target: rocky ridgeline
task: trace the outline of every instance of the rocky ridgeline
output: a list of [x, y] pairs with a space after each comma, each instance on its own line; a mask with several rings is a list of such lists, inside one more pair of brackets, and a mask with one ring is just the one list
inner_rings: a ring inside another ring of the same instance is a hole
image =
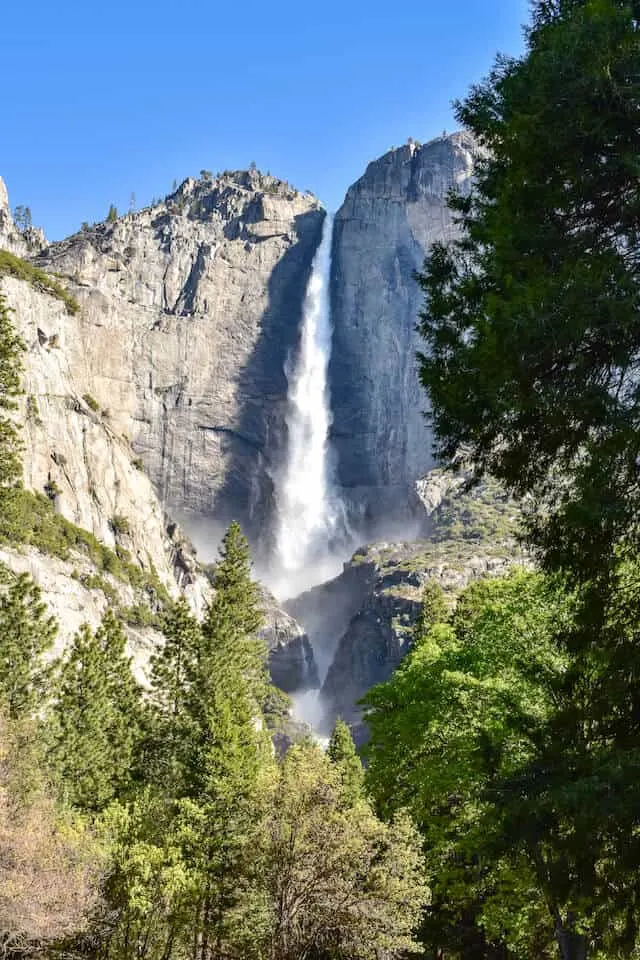
[[82, 369], [100, 409], [107, 409], [115, 431], [126, 434], [166, 508], [214, 518], [221, 525], [237, 518], [255, 545], [272, 508], [272, 472], [282, 453], [287, 384], [284, 369], [285, 358], [295, 340], [307, 278], [325, 214], [315, 198], [295, 192], [276, 179], [250, 171], [184, 181], [177, 191], [155, 206], [91, 227], [42, 251], [35, 262], [44, 269], [64, 276], [82, 308], [74, 323], [74, 336], [63, 343], [73, 369]]
[[46, 246], [46, 238], [41, 228], [30, 227], [23, 231], [19, 230], [15, 224], [10, 210], [8, 194], [4, 182], [0, 176], [0, 250], [7, 250], [19, 256], [24, 256], [36, 253]]
[[[186, 179], [176, 191], [151, 207], [87, 228], [59, 243], [33, 245], [33, 261], [44, 270], [61, 275], [82, 309], [57, 331], [44, 312], [39, 327], [61, 345], [73, 374], [108, 415], [115, 434], [128, 436], [165, 508], [194, 518], [214, 518], [220, 528], [232, 518], [240, 520], [255, 550], [268, 544], [274, 513], [274, 475], [282, 461], [286, 438], [286, 358], [297, 341], [302, 302], [325, 214], [318, 200], [256, 170]], [[456, 230], [445, 202], [449, 188], [469, 189], [476, 149], [470, 135], [461, 132], [420, 146], [412, 142], [370, 163], [363, 177], [352, 186], [335, 218], [332, 258], [331, 295], [334, 340], [329, 376], [338, 482], [361, 536], [384, 535], [419, 512], [413, 485], [432, 465], [430, 436], [423, 414], [425, 400], [416, 375], [415, 354], [420, 345], [414, 328], [423, 297], [413, 277], [432, 241], [451, 237]], [[12, 226], [5, 191], [0, 198], [0, 245], [28, 254], [26, 238]]]
[[[60, 513], [172, 595], [184, 589], [196, 610], [205, 604], [208, 586], [190, 544], [170, 517], [177, 512], [201, 530], [211, 518], [219, 531], [232, 518], [241, 522], [257, 554], [268, 545], [274, 511], [274, 480], [286, 446], [286, 358], [296, 342], [303, 298], [326, 212], [315, 198], [259, 171], [227, 172], [184, 181], [176, 191], [149, 208], [85, 228], [68, 239], [47, 246], [41, 232], [16, 230], [0, 180], [0, 246], [59, 279], [80, 308], [15, 274], [0, 281], [27, 347], [23, 401], [26, 486], [48, 496]], [[418, 541], [386, 542], [358, 551], [341, 576], [294, 601], [285, 614], [271, 598], [265, 600], [273, 677], [286, 690], [313, 688], [323, 676], [322, 696], [329, 712], [357, 720], [356, 699], [373, 683], [385, 678], [407, 650], [425, 581], [435, 578], [452, 595], [474, 576], [503, 569], [518, 554], [512, 541], [491, 527], [497, 492], [466, 501], [459, 482], [437, 471], [416, 484], [431, 466], [431, 438], [422, 411], [426, 403], [415, 373], [416, 318], [423, 299], [413, 277], [431, 243], [456, 233], [445, 199], [449, 188], [469, 189], [476, 150], [473, 140], [462, 132], [421, 146], [411, 143], [376, 160], [350, 189], [335, 219], [331, 287], [334, 339], [330, 378], [338, 480], [356, 527], [367, 534], [412, 527]], [[130, 610], [149, 600], [139, 588], [104, 570], [92, 571], [78, 559], [46, 558], [32, 547], [18, 554], [8, 548], [1, 558], [17, 569], [29, 569], [49, 593], [67, 634], [84, 618], [94, 624], [115, 589], [120, 606]], [[152, 627], [130, 617], [129, 632], [143, 650], [157, 641]], [[483, 511], [490, 536], [478, 521]]]

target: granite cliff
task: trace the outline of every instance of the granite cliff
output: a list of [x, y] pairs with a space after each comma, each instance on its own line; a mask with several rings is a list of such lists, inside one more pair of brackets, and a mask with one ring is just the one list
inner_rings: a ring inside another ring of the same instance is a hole
[[[136, 389], [140, 355], [146, 356], [151, 366], [145, 377], [166, 374], [166, 364], [180, 362], [180, 356], [158, 358], [157, 349], [139, 346], [153, 327], [139, 303], [139, 314], [128, 313], [109, 283], [114, 280], [107, 255], [96, 250], [95, 243], [119, 225], [98, 226], [42, 252], [32, 233], [19, 231], [12, 220], [5, 186], [0, 180], [0, 249], [27, 259], [0, 258], [0, 289], [12, 311], [14, 323], [25, 345], [23, 387], [17, 416], [22, 425], [24, 485], [40, 496], [33, 537], [24, 544], [4, 543], [0, 548], [0, 561], [17, 573], [28, 572], [39, 585], [60, 626], [59, 645], [63, 645], [84, 621], [96, 627], [107, 604], [118, 610], [125, 624], [137, 669], [142, 673], [150, 652], [160, 640], [156, 625], [165, 602], [182, 590], [195, 610], [201, 612], [210, 588], [192, 547], [159, 498], [163, 485], [154, 481], [132, 439], [139, 421]], [[265, 635], [274, 679], [286, 690], [315, 681], [313, 654], [304, 631], [269, 598], [265, 598]], [[222, 387], [228, 391], [240, 372], [229, 362]], [[198, 361], [197, 353], [181, 373], [186, 384]], [[148, 237], [128, 220], [143, 248]], [[188, 182], [181, 191], [199, 193], [194, 183]], [[42, 514], [48, 531], [38, 529]], [[150, 386], [151, 403], [159, 395]], [[36, 261], [47, 273], [32, 269]], [[270, 189], [284, 190], [275, 180]], [[176, 348], [166, 337], [169, 353]], [[52, 280], [54, 260], [59, 268]], [[80, 269], [86, 258], [87, 275]]]
[[[212, 517], [219, 529], [232, 518], [239, 519], [254, 545], [267, 553], [273, 515], [274, 473], [281, 462], [286, 441], [286, 358], [296, 343], [304, 292], [326, 214], [317, 200], [255, 170], [190, 179], [156, 205], [86, 228], [66, 240], [46, 246], [41, 232], [20, 233], [12, 223], [4, 185], [0, 190], [0, 245], [30, 259], [43, 270], [60, 275], [82, 308], [75, 317], [38, 323], [45, 336], [58, 338], [82, 396], [87, 391], [107, 416], [114, 436], [128, 436], [134, 459], [140, 460], [164, 508], [193, 522]], [[455, 229], [444, 199], [449, 188], [468, 189], [476, 146], [468, 133], [457, 133], [420, 146], [412, 142], [370, 163], [363, 177], [350, 188], [334, 222], [331, 297], [334, 337], [329, 374], [333, 423], [331, 439], [337, 462], [337, 480], [361, 537], [416, 516], [415, 481], [432, 467], [429, 430], [422, 415], [426, 403], [416, 376], [415, 353], [420, 345], [414, 328], [422, 297], [413, 277], [432, 241], [452, 236]]]
[[[208, 588], [192, 547], [172, 517], [179, 516], [195, 531], [220, 530], [232, 519], [240, 520], [265, 568], [274, 516], [274, 479], [286, 448], [286, 358], [297, 343], [302, 301], [326, 213], [315, 198], [255, 169], [190, 179], [154, 206], [85, 228], [63, 241], [47, 245], [41, 231], [16, 229], [0, 180], [0, 246], [59, 280], [79, 308], [23, 277], [4, 275], [0, 282], [27, 347], [21, 418], [24, 423], [26, 486], [48, 496], [56, 511], [172, 596], [184, 589], [196, 610], [203, 608]], [[413, 276], [432, 241], [452, 237], [456, 229], [445, 203], [448, 189], [470, 187], [476, 147], [470, 135], [461, 132], [421, 146], [413, 142], [374, 161], [349, 191], [335, 219], [330, 290], [334, 333], [329, 372], [337, 482], [350, 511], [353, 528], [361, 539], [399, 529], [421, 531], [421, 542], [386, 542], [358, 551], [340, 577], [291, 603], [288, 615], [268, 598], [266, 631], [274, 679], [287, 691], [314, 687], [324, 677], [322, 695], [329, 714], [358, 719], [354, 702], [371, 684], [387, 676], [406, 651], [424, 582], [434, 578], [452, 590], [471, 576], [502, 569], [514, 552], [502, 544], [468, 543], [467, 522], [457, 510], [444, 547], [432, 516], [456, 494], [457, 483], [435, 473], [415, 484], [432, 466], [429, 432], [422, 412], [426, 404], [416, 376], [415, 353], [420, 346], [414, 327], [423, 300]], [[79, 558], [48, 564], [32, 549], [0, 557], [16, 569], [30, 569], [56, 599], [52, 605], [71, 631], [82, 618], [95, 623], [114, 588], [123, 609], [137, 611], [142, 601], [154, 612], [153, 594], [83, 567]], [[129, 616], [130, 635], [149, 648], [155, 641], [152, 626]], [[65, 600], [64, 577], [76, 582]], [[108, 586], [96, 592], [96, 575]], [[315, 660], [308, 636], [317, 644]]]
[[80, 305], [73, 336], [64, 343], [72, 366], [83, 373], [101, 410], [106, 408], [115, 433], [127, 434], [165, 508], [171, 511], [215, 518], [220, 527], [237, 518], [254, 543], [260, 539], [270, 514], [273, 484], [270, 475], [282, 452], [284, 412], [287, 387], [283, 364], [295, 339], [308, 274], [325, 215], [316, 198], [296, 192], [277, 179], [252, 171], [186, 180], [176, 192], [154, 206], [87, 229], [42, 251], [35, 261], [41, 268], [64, 276]]
[[427, 405], [417, 375], [415, 355], [422, 345], [414, 329], [423, 298], [413, 273], [422, 266], [426, 252], [433, 241], [453, 238], [456, 228], [446, 204], [446, 193], [454, 188], [464, 193], [469, 189], [477, 147], [472, 137], [463, 131], [421, 145], [411, 142], [370, 163], [364, 175], [348, 190], [343, 204], [335, 216], [331, 295], [334, 332], [330, 377], [333, 418], [332, 441], [337, 459], [337, 479], [357, 525], [373, 536], [406, 527], [419, 511], [414, 494], [414, 483], [433, 466], [429, 428], [422, 413]]

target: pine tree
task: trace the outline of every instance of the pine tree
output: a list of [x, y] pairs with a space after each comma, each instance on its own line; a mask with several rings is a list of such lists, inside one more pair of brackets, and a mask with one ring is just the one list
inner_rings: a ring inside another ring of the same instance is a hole
[[17, 486], [21, 480], [22, 470], [20, 455], [21, 447], [17, 425], [11, 417], [6, 415], [16, 408], [15, 398], [22, 392], [20, 382], [22, 369], [21, 354], [24, 349], [24, 344], [15, 331], [10, 316], [10, 311], [2, 294], [0, 294], [0, 497], [4, 488]]
[[190, 928], [194, 960], [203, 960], [230, 953], [232, 947], [251, 943], [248, 890], [255, 872], [257, 842], [266, 804], [263, 783], [273, 762], [268, 737], [263, 731], [260, 707], [266, 689], [264, 644], [254, 635], [261, 621], [259, 588], [251, 581], [249, 549], [237, 523], [226, 532], [214, 578], [214, 595], [201, 628], [183, 600], [176, 605], [165, 623], [165, 643], [152, 664], [151, 721], [155, 772], [152, 778], [176, 810], [172, 829], [180, 841], [180, 855], [192, 894]]
[[249, 896], [258, 865], [257, 851], [266, 809], [265, 779], [273, 762], [267, 736], [257, 727], [251, 700], [240, 679], [235, 689], [224, 691], [219, 687], [212, 692], [190, 770], [190, 797], [180, 805], [185, 824], [184, 835], [190, 838], [183, 849], [186, 864], [194, 877], [197, 892], [195, 924], [200, 931], [198, 955], [199, 960], [228, 955], [240, 943], [251, 944], [251, 925], [255, 922]]
[[418, 640], [426, 635], [435, 623], [447, 620], [447, 606], [442, 588], [435, 581], [429, 580], [425, 586], [422, 597], [422, 603], [417, 621], [415, 627], [415, 638]]
[[201, 632], [198, 622], [191, 612], [185, 597], [181, 596], [166, 616], [162, 627], [163, 643], [160, 649], [151, 659], [151, 674], [152, 700], [159, 710], [168, 717], [176, 717], [184, 708], [185, 692], [189, 678], [194, 674], [194, 661], [201, 644]]
[[263, 623], [260, 592], [258, 585], [251, 578], [251, 560], [249, 546], [238, 523], [232, 522], [225, 533], [220, 550], [220, 558], [216, 564], [213, 579], [213, 586], [216, 594], [209, 608], [209, 616], [213, 616], [222, 604], [231, 611], [238, 629], [245, 634], [254, 634]]
[[349, 806], [353, 806], [364, 797], [364, 772], [362, 764], [357, 754], [354, 742], [351, 733], [347, 724], [339, 718], [334, 727], [327, 750], [327, 756], [337, 770], [341, 781], [344, 802]]
[[534, 493], [545, 499], [531, 532], [551, 566], [562, 565], [582, 580], [616, 566], [616, 542], [625, 537], [640, 546], [637, 518], [640, 501], [640, 394], [637, 388], [636, 363], [640, 342], [638, 319], [640, 202], [637, 69], [640, 51], [637, 4], [620, 0], [536, 0], [525, 53], [520, 59], [499, 58], [486, 81], [475, 87], [457, 109], [458, 120], [474, 134], [483, 149], [476, 162], [471, 195], [450, 198], [461, 228], [460, 240], [449, 246], [437, 243], [430, 250], [420, 282], [426, 296], [420, 327], [427, 348], [420, 359], [420, 377], [429, 395], [438, 453], [446, 462], [462, 451], [478, 475], [490, 473], [517, 494]]
[[33, 716], [42, 704], [45, 693], [48, 672], [43, 663], [43, 655], [52, 647], [57, 631], [57, 625], [53, 617], [48, 616], [45, 604], [41, 602], [40, 590], [27, 574], [21, 574], [0, 594], [0, 700], [9, 720], [16, 720]]
[[182, 596], [166, 616], [163, 626], [163, 644], [151, 660], [149, 707], [146, 711], [147, 740], [145, 752], [146, 779], [161, 787], [166, 796], [179, 796], [185, 792], [185, 764], [194, 729], [189, 713], [189, 690], [196, 677], [196, 662], [202, 647], [202, 634], [200, 626], [190, 611], [186, 599]]
[[139, 735], [140, 709], [140, 692], [131, 672], [130, 661], [125, 652], [125, 638], [121, 627], [111, 612], [107, 612], [95, 635], [86, 624], [77, 633], [59, 669], [56, 700], [52, 709], [52, 726], [50, 760], [56, 772], [63, 793], [71, 803], [82, 809], [94, 812], [102, 809], [115, 797], [125, 794], [131, 780], [134, 751]]
[[640, 107], [638, 3], [624, 0], [536, 0], [523, 57], [498, 59], [489, 77], [458, 106], [457, 116], [482, 145], [470, 196], [451, 199], [461, 229], [457, 243], [432, 247], [420, 282], [426, 295], [420, 328], [426, 342], [419, 373], [429, 396], [439, 454], [446, 460], [462, 451], [478, 476], [489, 472], [517, 495], [528, 494], [538, 508], [528, 514], [528, 540], [549, 570], [559, 571], [579, 587], [580, 611], [561, 640], [574, 659], [566, 680], [567, 706], [550, 720], [545, 745], [505, 790], [505, 807], [515, 806], [511, 828], [502, 830], [516, 848], [544, 840], [546, 848], [537, 870], [546, 876], [555, 909], [556, 938], [563, 957], [586, 955], [586, 915], [592, 936], [611, 937], [605, 955], [626, 955], [637, 937], [638, 913], [626, 905], [640, 903], [637, 868], [638, 804], [635, 795], [640, 738], [634, 645], [640, 622], [631, 598], [620, 613], [621, 561], [634, 563], [640, 551], [640, 392], [638, 388], [640, 273], [640, 202], [638, 112]]
[[265, 642], [256, 635], [263, 621], [259, 587], [251, 578], [251, 563], [249, 547], [239, 525], [234, 522], [228, 528], [222, 542], [220, 559], [216, 565], [213, 580], [215, 594], [209, 606], [202, 628], [204, 642], [199, 667], [201, 681], [209, 676], [240, 672], [256, 696], [256, 702], [260, 704], [265, 694], [267, 653]]
[[29, 206], [17, 205], [14, 211], [14, 221], [17, 228], [22, 232], [24, 232], [32, 227], [32, 214]]

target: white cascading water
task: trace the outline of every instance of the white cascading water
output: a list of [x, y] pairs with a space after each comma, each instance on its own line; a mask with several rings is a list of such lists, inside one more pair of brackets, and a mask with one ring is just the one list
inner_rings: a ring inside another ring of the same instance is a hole
[[334, 493], [328, 443], [331, 416], [327, 374], [331, 350], [332, 332], [329, 297], [329, 281], [331, 260], [332, 218], [326, 215], [321, 242], [314, 259], [305, 297], [298, 350], [289, 357], [285, 370], [288, 382], [288, 408], [287, 412], [288, 446], [284, 468], [276, 479], [277, 525], [275, 543], [275, 575], [271, 577], [274, 591], [282, 597], [292, 596], [338, 572], [341, 565], [333, 550], [338, 540], [343, 539], [347, 529], [341, 502]]

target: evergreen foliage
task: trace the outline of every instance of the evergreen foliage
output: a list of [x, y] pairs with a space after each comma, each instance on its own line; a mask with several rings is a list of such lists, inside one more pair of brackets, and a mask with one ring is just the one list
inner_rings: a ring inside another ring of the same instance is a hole
[[46, 689], [48, 672], [42, 658], [52, 647], [57, 631], [57, 624], [48, 614], [39, 589], [27, 574], [21, 574], [14, 578], [3, 567], [2, 572], [5, 582], [0, 593], [0, 706], [10, 721], [15, 721], [33, 716], [41, 705]]
[[349, 806], [353, 806], [364, 798], [364, 772], [361, 761], [357, 754], [354, 742], [347, 724], [339, 718], [336, 722], [327, 749], [327, 757], [335, 767], [340, 779], [344, 800]]
[[475, 134], [485, 151], [478, 159], [471, 196], [451, 198], [462, 229], [461, 239], [450, 247], [434, 244], [419, 280], [427, 296], [419, 327], [428, 347], [420, 359], [421, 379], [429, 395], [439, 455], [447, 459], [462, 453], [480, 476], [487, 471], [518, 494], [534, 491], [546, 502], [530, 532], [551, 564], [561, 563], [582, 578], [615, 567], [615, 544], [622, 538], [640, 547], [637, 518], [640, 503], [637, 356], [640, 345], [637, 317], [640, 298], [640, 203], [637, 63], [640, 57], [637, 4], [623, 0], [540, 0], [534, 4], [526, 52], [521, 59], [499, 58], [489, 78], [456, 107], [458, 119]]
[[[620, 0], [540, 0], [534, 4], [525, 55], [516, 61], [500, 57], [491, 75], [457, 108], [458, 116], [484, 147], [471, 196], [450, 200], [460, 219], [461, 239], [449, 247], [436, 243], [419, 279], [427, 297], [419, 326], [428, 347], [420, 359], [421, 380], [429, 393], [439, 453], [446, 457], [462, 455], [480, 476], [487, 471], [517, 494], [532, 493], [537, 509], [528, 516], [527, 537], [549, 571], [561, 571], [576, 588], [573, 617], [559, 627], [555, 645], [570, 659], [559, 697], [534, 738], [531, 753], [495, 782], [492, 794], [509, 863], [516, 849], [526, 852], [551, 915], [560, 956], [571, 960], [600, 949], [608, 957], [630, 956], [637, 950], [640, 891], [632, 864], [639, 824], [634, 802], [640, 734], [632, 703], [638, 702], [634, 644], [639, 620], [634, 587], [639, 549], [638, 348], [640, 187], [637, 174], [640, 35], [637, 4]], [[492, 855], [503, 856], [499, 843]]]
[[125, 652], [125, 638], [121, 626], [108, 610], [97, 632], [93, 632], [85, 624], [76, 634], [59, 670], [51, 716], [51, 738], [50, 759], [67, 800], [80, 809], [93, 812], [101, 810], [113, 799], [126, 794], [130, 787], [134, 754], [139, 736], [140, 714], [140, 691], [131, 672], [131, 663]]
[[17, 228], [22, 232], [24, 232], [32, 227], [32, 214], [29, 206], [17, 205], [14, 210], [14, 222]]
[[424, 880], [419, 838], [407, 818], [401, 814], [388, 826], [376, 818], [365, 800], [352, 804], [344, 794], [339, 770], [312, 743], [291, 747], [281, 766], [266, 831], [266, 888], [271, 919], [267, 943], [261, 954], [285, 960], [299, 960], [310, 955], [336, 958], [370, 958], [399, 956], [417, 946], [411, 936], [429, 896]]
[[263, 621], [262, 605], [259, 587], [251, 578], [251, 561], [248, 543], [238, 524], [234, 522], [228, 528], [221, 544], [220, 557], [213, 570], [212, 583], [215, 592], [206, 614], [202, 627], [207, 663], [202, 658], [199, 682], [203, 684], [202, 695], [206, 697], [206, 684], [216, 678], [222, 679], [223, 674], [237, 674], [242, 677], [261, 703], [265, 693], [267, 652], [265, 642], [256, 635]]
[[21, 481], [22, 469], [20, 454], [21, 450], [17, 426], [11, 414], [16, 407], [15, 399], [21, 392], [20, 380], [22, 371], [21, 355], [25, 348], [23, 343], [14, 330], [10, 315], [10, 311], [3, 296], [0, 293], [0, 502], [4, 497], [6, 488], [15, 486]]
[[14, 544], [27, 544], [35, 547], [44, 553], [66, 560], [73, 559], [74, 552], [89, 560], [99, 572], [108, 574], [145, 593], [161, 609], [170, 605], [170, 597], [153, 567], [148, 573], [132, 562], [128, 551], [119, 545], [117, 553], [97, 539], [92, 533], [74, 524], [56, 511], [49, 497], [20, 488], [9, 490], [4, 498], [0, 492], [3, 509], [0, 513], [0, 543]]
[[[143, 701], [126, 655], [124, 631], [110, 610], [96, 632], [83, 625], [53, 673], [43, 671], [41, 659], [55, 633], [55, 623], [45, 616], [37, 588], [25, 577], [7, 580], [0, 607], [0, 645], [5, 644], [4, 707], [15, 715], [7, 762], [1, 762], [17, 812], [5, 819], [0, 782], [0, 841], [12, 859], [19, 847], [17, 830], [27, 831], [37, 870], [16, 858], [0, 871], [0, 880], [13, 884], [6, 911], [0, 903], [0, 928], [12, 956], [31, 949], [37, 931], [44, 944], [61, 935], [65, 952], [124, 960], [256, 960], [316, 957], [394, 957], [408, 947], [426, 895], [419, 841], [409, 821], [402, 815], [387, 826], [375, 817], [365, 797], [362, 769], [346, 726], [337, 726], [329, 758], [311, 746], [278, 765], [265, 728], [260, 705], [279, 700], [264, 678], [264, 648], [254, 633], [260, 624], [259, 593], [251, 580], [248, 547], [237, 526], [227, 532], [215, 574], [215, 595], [203, 624], [197, 623], [183, 598], [169, 608], [163, 624], [164, 643], [152, 659], [149, 696]], [[56, 787], [64, 808], [46, 796], [44, 771]], [[36, 913], [28, 890], [55, 916]], [[80, 812], [91, 826], [95, 842], [77, 817]], [[51, 890], [51, 877], [63, 887]]]
[[6, 250], [0, 250], [0, 276], [8, 275], [27, 282], [35, 289], [52, 296], [62, 302], [70, 314], [74, 315], [78, 313], [80, 309], [78, 302], [59, 281], [31, 263]]
[[195, 675], [197, 655], [202, 646], [202, 635], [199, 623], [191, 613], [185, 598], [181, 597], [166, 614], [162, 629], [164, 642], [159, 651], [152, 656], [150, 680], [151, 684], [150, 699], [151, 710], [147, 711], [148, 740], [146, 761], [151, 779], [171, 796], [176, 796], [185, 791], [185, 776], [186, 752], [191, 732], [189, 717], [187, 713], [187, 702], [189, 687]]

